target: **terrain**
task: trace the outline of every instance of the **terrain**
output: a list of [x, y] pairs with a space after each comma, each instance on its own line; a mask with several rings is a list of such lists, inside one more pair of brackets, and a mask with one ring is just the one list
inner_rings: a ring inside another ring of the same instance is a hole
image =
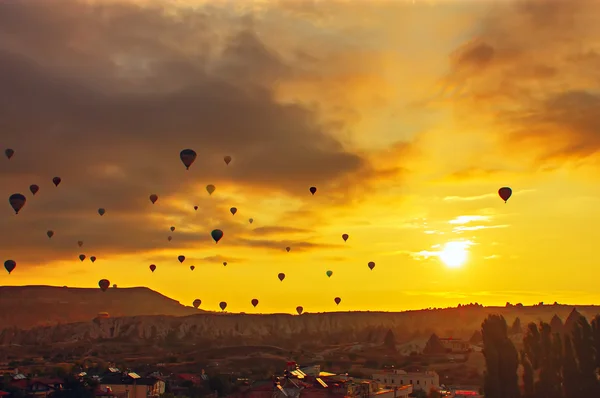
[[162, 315], [183, 316], [203, 312], [191, 307], [186, 307], [178, 302], [150, 289], [144, 287], [126, 288], [109, 288], [105, 293], [97, 288], [75, 288], [44, 286], [0, 286], [0, 305], [4, 310], [0, 312], [0, 328], [15, 327], [27, 329], [36, 326], [89, 321], [96, 317], [99, 312], [108, 312], [111, 317], [116, 317], [146, 315]]

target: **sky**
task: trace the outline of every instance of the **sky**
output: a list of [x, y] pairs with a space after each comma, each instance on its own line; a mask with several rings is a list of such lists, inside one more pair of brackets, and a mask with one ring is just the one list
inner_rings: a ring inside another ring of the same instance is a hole
[[[599, 305], [597, 248], [600, 205], [600, 3], [594, 0], [414, 1], [315, 1], [62, 1], [31, 2], [7, 0], [0, 3], [0, 150], [15, 149], [12, 159], [0, 158], [0, 194], [7, 198], [0, 211], [0, 259], [18, 262], [12, 274], [0, 273], [1, 285], [39, 284], [96, 287], [103, 277], [120, 287], [146, 286], [188, 305], [199, 297], [205, 310], [218, 310], [219, 301], [226, 301], [231, 312], [293, 312], [299, 304], [308, 312], [362, 310], [396, 311], [477, 302], [486, 305], [549, 302]], [[179, 150], [193, 148], [199, 156], [187, 172], [179, 158]], [[9, 195], [23, 192], [28, 201], [17, 216], [9, 205]], [[496, 193], [500, 187], [511, 186], [514, 195], [505, 204]], [[215, 227], [224, 230], [224, 238], [216, 245], [209, 235]], [[466, 253], [466, 262], [456, 267], [449, 261]], [[96, 262], [78, 260], [79, 254], [98, 257]], [[28, 185], [39, 184], [40, 191], [32, 197]], [[205, 191], [207, 183], [217, 186], [212, 196]], [[51, 183], [54, 175], [63, 178], [58, 188]], [[253, 297], [261, 301], [255, 309], [249, 303]], [[153, 205], [149, 194], [160, 196]]]

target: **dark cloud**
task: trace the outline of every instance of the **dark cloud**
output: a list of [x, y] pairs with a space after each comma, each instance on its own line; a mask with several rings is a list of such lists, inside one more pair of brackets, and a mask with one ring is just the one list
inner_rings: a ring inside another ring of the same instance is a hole
[[341, 245], [324, 244], [307, 241], [282, 240], [280, 241], [268, 240], [250, 239], [240, 238], [235, 241], [242, 245], [258, 248], [281, 251], [284, 252], [286, 247], [291, 247], [290, 255], [293, 252], [304, 252], [317, 249], [334, 249], [344, 247]]
[[457, 110], [466, 118], [491, 115], [496, 123], [494, 131], [499, 132], [505, 154], [525, 156], [528, 151], [537, 162], [585, 157], [596, 153], [600, 148], [600, 135], [596, 119], [600, 106], [600, 59], [597, 41], [600, 31], [597, 21], [600, 16], [600, 3], [593, 0], [555, 1], [531, 1], [496, 3], [480, 28], [476, 39], [459, 48], [451, 57], [452, 69], [446, 84], [463, 87], [454, 101]]
[[312, 231], [307, 229], [301, 228], [282, 226], [266, 226], [264, 227], [260, 227], [253, 229], [253, 233], [257, 235], [270, 235], [291, 234], [302, 234], [311, 233]]
[[[275, 51], [264, 45], [243, 17], [235, 17], [224, 8], [171, 9], [130, 4], [65, 1], [58, 8], [54, 2], [31, 3], [10, 1], [0, 3], [0, 127], [4, 145], [15, 149], [15, 156], [0, 167], [0, 193], [6, 197], [15, 192], [24, 192], [30, 199], [18, 219], [6, 205], [0, 216], [11, 228], [3, 228], [0, 238], [10, 243], [2, 252], [17, 252], [32, 260], [52, 256], [64, 257], [79, 254], [75, 242], [81, 239], [94, 245], [95, 254], [148, 250], [208, 241], [210, 229], [224, 225], [228, 237], [242, 230], [239, 225], [226, 223], [210, 213], [217, 208], [206, 203], [205, 185], [234, 183], [257, 190], [271, 190], [306, 196], [307, 186], [316, 185], [332, 192], [341, 189], [340, 199], [352, 190], [350, 174], [370, 171], [366, 159], [349, 151], [329, 133], [334, 123], [326, 121], [313, 109], [296, 103], [278, 103], [274, 92], [280, 81], [292, 78], [299, 65], [287, 62]], [[179, 226], [190, 222], [192, 215], [207, 233], [177, 231], [172, 242], [167, 242], [168, 226], [158, 225], [160, 217]], [[177, 155], [181, 149], [190, 147], [199, 153], [195, 164], [186, 172]], [[201, 205], [200, 215], [175, 208], [171, 202], [178, 200]], [[232, 240], [231, 244], [272, 247], [280, 242]], [[40, 184], [40, 192], [33, 198], [26, 189], [31, 184]], [[47, 229], [54, 229], [57, 235], [49, 242], [43, 242]], [[159, 194], [159, 201], [153, 207], [147, 198], [150, 193]], [[55, 246], [40, 246], [39, 254], [26, 250], [31, 244]], [[290, 245], [306, 249], [315, 245], [296, 241]], [[53, 176], [60, 176], [63, 181], [57, 189], [51, 182]], [[233, 163], [225, 167], [223, 155], [232, 155]], [[100, 206], [108, 210], [102, 219], [95, 213]]]
[[243, 258], [233, 257], [228, 257], [217, 255], [213, 255], [215, 256], [210, 256], [202, 258], [201, 260], [203, 261], [222, 264], [223, 262], [227, 262], [228, 264], [235, 263], [242, 263], [246, 261], [248, 261], [247, 260]]

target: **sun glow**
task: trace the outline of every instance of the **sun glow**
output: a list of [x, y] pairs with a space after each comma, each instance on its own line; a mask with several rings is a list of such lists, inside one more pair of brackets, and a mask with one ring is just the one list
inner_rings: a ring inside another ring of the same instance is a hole
[[452, 242], [447, 242], [439, 253], [438, 255], [440, 259], [447, 267], [452, 268], [458, 268], [465, 264], [468, 258], [468, 247], [471, 242], [465, 241], [454, 241]]

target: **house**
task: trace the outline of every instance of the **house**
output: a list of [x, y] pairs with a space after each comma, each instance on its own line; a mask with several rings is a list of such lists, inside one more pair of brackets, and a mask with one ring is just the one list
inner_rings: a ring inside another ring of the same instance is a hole
[[398, 369], [387, 369], [379, 373], [371, 375], [373, 379], [385, 386], [393, 387], [411, 385], [415, 391], [422, 390], [428, 393], [431, 389], [440, 390], [439, 376], [435, 371], [422, 371], [408, 372]]
[[106, 391], [107, 389], [116, 394], [122, 394], [124, 398], [151, 398], [158, 397], [165, 392], [165, 381], [156, 376], [142, 377], [136, 373], [132, 372], [110, 372], [100, 378], [100, 389]]
[[459, 339], [455, 339], [450, 337], [451, 338], [439, 338], [439, 340], [448, 353], [464, 353], [469, 352], [471, 348], [470, 343], [464, 340]]
[[29, 395], [37, 397], [46, 397], [55, 391], [63, 388], [63, 380], [59, 379], [45, 378], [35, 378], [29, 379], [22, 374], [18, 373], [11, 377], [10, 385], [21, 390]]

